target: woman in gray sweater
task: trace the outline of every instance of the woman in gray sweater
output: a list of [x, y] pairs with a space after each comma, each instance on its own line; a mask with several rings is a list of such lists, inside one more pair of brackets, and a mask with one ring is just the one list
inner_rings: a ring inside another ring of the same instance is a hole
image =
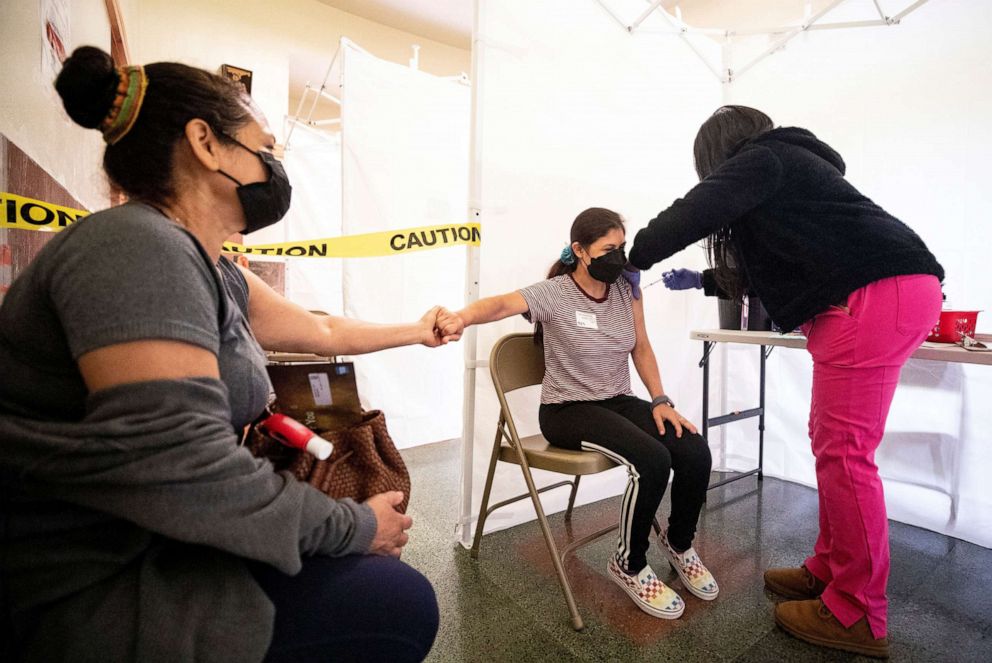
[[437, 602], [428, 580], [398, 560], [412, 519], [395, 511], [401, 493], [380, 494], [363, 503], [329, 498], [238, 447], [238, 432], [261, 413], [270, 391], [262, 349], [352, 354], [412, 343], [441, 344], [434, 332], [436, 309], [410, 325], [378, 325], [310, 315], [220, 256], [222, 241], [235, 232], [250, 232], [280, 220], [289, 207], [290, 187], [281, 165], [270, 155], [274, 140], [261, 116], [228, 80], [175, 62], [116, 68], [105, 51], [83, 46], [68, 59], [55, 84], [70, 117], [83, 127], [100, 129], [107, 144], [103, 168], [131, 202], [78, 221], [53, 239], [13, 285], [0, 308], [0, 518], [4, 660], [83, 661], [422, 660], [430, 650], [437, 628]]

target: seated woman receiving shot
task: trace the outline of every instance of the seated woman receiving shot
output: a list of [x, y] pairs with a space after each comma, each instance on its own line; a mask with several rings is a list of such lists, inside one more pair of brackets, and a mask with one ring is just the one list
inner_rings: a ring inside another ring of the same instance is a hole
[[[704, 501], [712, 460], [707, 443], [678, 411], [664, 391], [657, 362], [645, 328], [643, 305], [636, 288], [620, 275], [626, 263], [624, 220], [615, 212], [595, 207], [579, 214], [571, 228], [570, 241], [544, 281], [507, 294], [482, 299], [454, 314], [441, 313], [438, 318], [439, 332], [445, 336], [458, 336], [465, 326], [490, 322], [521, 313], [537, 325], [536, 338], [543, 342], [546, 365], [539, 416], [541, 431], [551, 444], [567, 449], [595, 451], [628, 468], [628, 483], [621, 503], [620, 530], [616, 551], [607, 562], [607, 573], [642, 611], [662, 619], [676, 619], [684, 612], [683, 598], [659, 579], [647, 561], [652, 523], [672, 473], [672, 509], [667, 529], [657, 541], [663, 555], [677, 572], [685, 590], [706, 601], [717, 597], [719, 587], [692, 545], [700, 510]], [[652, 397], [651, 403], [636, 397], [631, 391], [629, 357]]]

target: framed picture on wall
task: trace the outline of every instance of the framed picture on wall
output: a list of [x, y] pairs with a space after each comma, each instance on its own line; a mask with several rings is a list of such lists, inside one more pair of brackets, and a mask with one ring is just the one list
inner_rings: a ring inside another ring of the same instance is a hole
[[220, 74], [232, 80], [243, 87], [247, 94], [251, 96], [252, 71], [227, 64], [222, 64], [220, 68]]

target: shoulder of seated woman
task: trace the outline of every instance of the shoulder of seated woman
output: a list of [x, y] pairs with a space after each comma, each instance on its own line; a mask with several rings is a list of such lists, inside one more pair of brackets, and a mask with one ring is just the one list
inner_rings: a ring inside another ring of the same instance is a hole
[[[130, 202], [122, 205], [102, 210], [80, 220], [67, 229], [64, 245], [83, 243], [116, 243], [125, 244], [121, 248], [145, 249], [150, 247], [175, 246], [192, 248], [195, 252], [197, 247], [195, 238], [184, 228], [170, 219], [154, 208], [142, 203]], [[127, 247], [128, 242], [134, 246]]]

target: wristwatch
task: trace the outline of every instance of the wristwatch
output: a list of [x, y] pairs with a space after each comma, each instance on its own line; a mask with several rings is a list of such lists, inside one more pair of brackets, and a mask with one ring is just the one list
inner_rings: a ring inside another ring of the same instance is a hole
[[675, 410], [675, 404], [668, 396], [663, 394], [656, 397], [652, 400], [651, 405], [652, 410], [658, 406], [658, 405], [665, 404]]

